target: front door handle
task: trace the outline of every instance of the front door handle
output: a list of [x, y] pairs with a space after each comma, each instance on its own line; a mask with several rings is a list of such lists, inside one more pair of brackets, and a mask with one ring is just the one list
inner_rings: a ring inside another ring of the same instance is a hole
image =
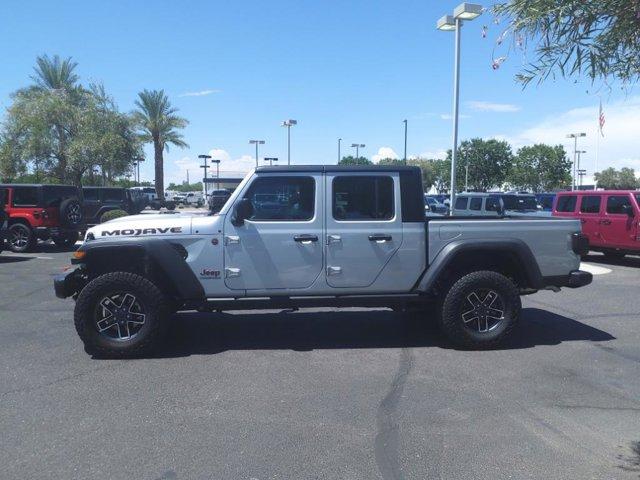
[[313, 242], [317, 242], [319, 238], [315, 235], [306, 234], [302, 234], [300, 235], [296, 235], [293, 237], [295, 241], [300, 243], [307, 244]]
[[392, 236], [391, 235], [383, 234], [373, 234], [368, 236], [369, 241], [374, 241], [379, 243], [388, 242], [392, 240]]
[[606, 220], [602, 220], [598, 223], [605, 225], [609, 225], [611, 224], [611, 220], [605, 219]]
[[228, 235], [224, 237], [225, 243], [225, 245], [238, 244], [240, 243], [240, 237], [238, 236], [232, 235]]
[[587, 221], [586, 219], [582, 218], [581, 217], [580, 222], [583, 224], [587, 222]]

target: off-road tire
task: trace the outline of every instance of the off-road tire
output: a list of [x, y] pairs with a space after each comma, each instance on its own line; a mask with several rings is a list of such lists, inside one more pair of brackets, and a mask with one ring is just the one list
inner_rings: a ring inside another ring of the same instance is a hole
[[[76, 330], [84, 344], [86, 352], [104, 358], [128, 358], [148, 355], [159, 346], [166, 331], [168, 317], [170, 313], [170, 308], [165, 297], [158, 287], [146, 278], [132, 273], [124, 272], [112, 272], [100, 276], [88, 283], [82, 290], [77, 299], [74, 312], [74, 321]], [[120, 293], [130, 292], [143, 304], [146, 316], [144, 324], [133, 338], [128, 340], [116, 340], [103, 335], [98, 332], [95, 315], [97, 304], [104, 297], [115, 292]]]
[[[521, 302], [518, 290], [515, 284], [506, 277], [494, 271], [476, 271], [463, 276], [453, 284], [447, 293], [443, 302], [441, 315], [439, 319], [440, 326], [445, 335], [455, 344], [460, 347], [470, 349], [483, 349], [494, 348], [503, 341], [512, 331], [519, 319], [521, 308]], [[495, 328], [485, 332], [474, 331], [466, 326], [462, 316], [464, 310], [469, 308], [467, 297], [475, 291], [488, 290], [497, 292], [504, 307], [503, 319]]]
[[[31, 251], [36, 244], [37, 240], [33, 231], [29, 226], [22, 223], [15, 223], [9, 226], [9, 231], [7, 241], [7, 245], [10, 250], [16, 253], [23, 253]], [[14, 243], [14, 235], [19, 234], [24, 238], [26, 237], [26, 243], [19, 246]]]
[[67, 248], [72, 246], [78, 241], [79, 237], [79, 232], [70, 232], [65, 235], [53, 238], [53, 241], [56, 246], [60, 248]]

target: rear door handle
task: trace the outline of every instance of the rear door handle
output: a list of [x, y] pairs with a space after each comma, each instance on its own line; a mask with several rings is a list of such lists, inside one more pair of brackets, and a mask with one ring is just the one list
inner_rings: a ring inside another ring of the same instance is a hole
[[368, 236], [369, 241], [373, 241], [382, 243], [383, 242], [388, 242], [392, 240], [392, 236], [391, 235], [383, 234], [373, 234]]
[[587, 220], [585, 219], [580, 219], [580, 222], [583, 224], [587, 222]]
[[302, 234], [300, 235], [296, 235], [293, 237], [295, 242], [306, 243], [317, 242], [319, 238], [315, 235], [306, 234]]
[[611, 224], [611, 220], [610, 220], [604, 219], [606, 220], [602, 220], [599, 222], [600, 224], [609, 225]]

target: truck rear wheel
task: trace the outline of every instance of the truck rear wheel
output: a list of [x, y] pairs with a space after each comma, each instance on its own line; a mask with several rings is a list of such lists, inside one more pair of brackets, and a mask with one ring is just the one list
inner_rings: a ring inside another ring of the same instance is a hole
[[518, 321], [521, 308], [521, 303], [518, 290], [511, 280], [495, 271], [477, 271], [465, 275], [454, 283], [448, 292], [443, 303], [440, 322], [442, 330], [452, 342], [462, 347], [480, 349], [495, 347], [508, 336]]
[[120, 358], [141, 356], [151, 353], [159, 344], [164, 334], [169, 311], [166, 299], [158, 287], [144, 277], [129, 272], [112, 272], [100, 276], [88, 283], [78, 296], [74, 313], [74, 321], [76, 329], [88, 352], [103, 357]]

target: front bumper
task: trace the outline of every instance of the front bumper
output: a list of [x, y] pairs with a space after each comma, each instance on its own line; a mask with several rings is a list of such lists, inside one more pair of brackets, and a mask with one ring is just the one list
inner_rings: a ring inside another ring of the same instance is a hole
[[54, 277], [54, 289], [56, 297], [64, 299], [72, 296], [82, 288], [82, 278], [79, 269], [74, 270], [70, 270]]
[[544, 280], [545, 286], [550, 287], [560, 287], [577, 288], [588, 285], [592, 282], [593, 276], [590, 272], [579, 270], [575, 270], [564, 276], [546, 277]]

